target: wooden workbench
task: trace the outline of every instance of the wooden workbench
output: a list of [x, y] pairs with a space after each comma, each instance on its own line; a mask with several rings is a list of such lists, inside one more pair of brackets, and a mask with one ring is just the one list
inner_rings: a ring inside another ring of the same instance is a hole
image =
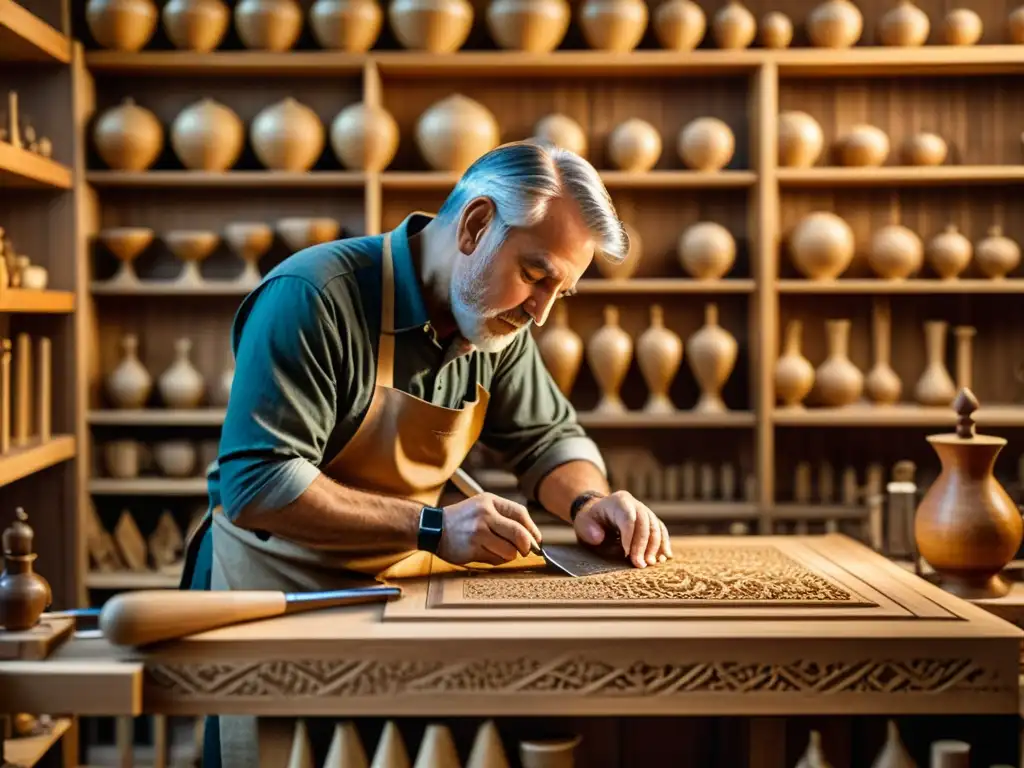
[[[817, 537], [686, 538], [674, 542], [676, 560], [656, 568], [575, 580], [547, 574], [467, 574], [404, 582], [404, 597], [393, 603], [294, 616], [211, 632], [146, 652], [112, 648], [103, 641], [73, 639], [46, 661], [0, 663], [0, 708], [72, 714], [254, 714], [264, 716], [332, 715], [350, 718], [454, 718], [453, 723], [496, 717], [518, 732], [540, 723], [587, 731], [580, 748], [588, 766], [617, 766], [629, 719], [664, 735], [665, 722], [650, 717], [723, 718], [743, 724], [714, 734], [716, 765], [791, 766], [806, 742], [807, 722], [822, 730], [828, 757], [836, 768], [858, 764], [880, 745], [887, 717], [896, 717], [920, 764], [927, 765], [927, 745], [936, 738], [971, 740], [980, 765], [1019, 764], [1018, 669], [1023, 631], [983, 609], [953, 597], [841, 534]], [[673, 721], [670, 742], [687, 753], [684, 721]]]

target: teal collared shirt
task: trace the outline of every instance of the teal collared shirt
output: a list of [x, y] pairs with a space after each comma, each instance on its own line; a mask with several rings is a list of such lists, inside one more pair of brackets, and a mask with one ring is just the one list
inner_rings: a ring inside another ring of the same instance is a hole
[[[236, 370], [216, 460], [207, 473], [211, 507], [220, 505], [230, 519], [250, 505], [272, 512], [296, 500], [353, 436], [369, 406], [375, 385], [376, 355], [380, 331], [382, 234], [328, 242], [296, 253], [272, 270], [240, 306], [231, 331]], [[578, 424], [573, 407], [559, 391], [543, 363], [532, 335], [524, 331], [503, 352], [487, 353], [474, 350], [448, 357], [432, 333], [407, 238], [424, 227], [431, 217], [414, 213], [392, 232], [396, 329], [394, 387], [442, 407], [457, 408], [475, 397], [477, 382], [491, 393], [480, 442], [494, 451], [506, 468], [516, 474], [526, 498], [535, 499], [538, 484], [553, 468], [572, 460], [587, 460], [606, 471], [600, 452]]]

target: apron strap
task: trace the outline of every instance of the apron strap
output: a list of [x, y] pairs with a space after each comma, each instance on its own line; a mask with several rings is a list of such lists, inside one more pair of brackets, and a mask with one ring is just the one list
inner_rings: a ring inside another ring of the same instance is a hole
[[182, 574], [179, 584], [179, 590], [189, 590], [194, 589], [193, 583], [198, 563], [200, 550], [212, 523], [212, 513], [208, 510], [185, 543], [184, 550], [184, 560]]
[[391, 243], [391, 232], [384, 235], [382, 261], [381, 328], [378, 348], [376, 378], [376, 386], [393, 388], [394, 349], [395, 341], [394, 316], [394, 270]]

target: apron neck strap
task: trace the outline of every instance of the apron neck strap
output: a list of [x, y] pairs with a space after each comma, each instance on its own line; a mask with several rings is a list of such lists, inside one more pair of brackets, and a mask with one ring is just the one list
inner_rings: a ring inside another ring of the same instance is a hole
[[381, 332], [379, 340], [377, 359], [376, 385], [391, 388], [393, 384], [393, 372], [395, 333], [394, 324], [394, 269], [391, 242], [391, 232], [384, 234], [382, 262], [381, 307]]

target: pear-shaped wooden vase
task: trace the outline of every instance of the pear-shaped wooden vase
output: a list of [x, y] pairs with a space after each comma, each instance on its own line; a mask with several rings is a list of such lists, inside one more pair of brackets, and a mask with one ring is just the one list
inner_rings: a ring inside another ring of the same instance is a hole
[[633, 342], [628, 333], [622, 329], [619, 323], [619, 311], [617, 307], [609, 305], [604, 308], [604, 325], [594, 333], [588, 341], [586, 351], [588, 364], [602, 393], [595, 410], [599, 413], [620, 414], [626, 410], [620, 395], [621, 387], [631, 362], [633, 353]]
[[540, 354], [544, 363], [562, 394], [568, 397], [571, 392], [581, 365], [583, 353], [583, 343], [581, 337], [569, 326], [567, 307], [563, 302], [554, 304], [550, 327], [538, 335], [537, 342]]
[[138, 338], [135, 334], [129, 333], [123, 336], [121, 341], [122, 357], [116, 368], [107, 376], [106, 385], [108, 395], [115, 406], [124, 409], [133, 409], [142, 408], [147, 401], [152, 390], [153, 379], [139, 359], [138, 352]]
[[848, 358], [848, 348], [851, 325], [850, 321], [845, 319], [826, 320], [828, 343], [828, 357], [816, 370], [817, 395], [822, 405], [833, 407], [845, 406], [855, 402], [861, 397], [864, 387], [864, 375]]
[[676, 333], [665, 327], [663, 308], [659, 305], [652, 305], [650, 311], [650, 325], [639, 338], [637, 344], [637, 361], [649, 392], [644, 408], [647, 413], [669, 413], [674, 411], [675, 407], [669, 397], [668, 392], [682, 362], [683, 350], [682, 340]]
[[711, 413], [725, 412], [727, 408], [721, 396], [721, 390], [733, 370], [737, 359], [738, 345], [736, 339], [727, 331], [719, 325], [719, 313], [717, 304], [707, 303], [705, 310], [705, 324], [689, 338], [686, 344], [686, 353], [689, 366], [701, 389], [701, 394], [694, 409], [696, 412]]
[[785, 338], [783, 354], [777, 360], [774, 372], [774, 382], [776, 397], [783, 406], [793, 408], [801, 408], [803, 401], [813, 388], [815, 373], [812, 364], [802, 353], [802, 321], [792, 320], [786, 326]]
[[970, 599], [1001, 597], [1009, 592], [1009, 583], [999, 574], [1015, 555], [1024, 536], [1024, 524], [1017, 506], [993, 474], [995, 461], [1007, 442], [1004, 438], [976, 434], [972, 415], [978, 407], [978, 402], [970, 389], [962, 388], [952, 404], [957, 416], [956, 433], [928, 436], [928, 441], [938, 455], [942, 468], [939, 477], [929, 488], [915, 514], [915, 536], [918, 552], [938, 574], [940, 586], [959, 597]]
[[925, 369], [915, 387], [915, 398], [921, 405], [948, 407], [956, 395], [956, 389], [945, 364], [946, 338], [948, 323], [944, 321], [928, 321], [924, 325], [927, 361]]
[[865, 380], [865, 387], [869, 398], [877, 404], [893, 404], [899, 400], [902, 390], [902, 383], [891, 366], [891, 305], [886, 298], [876, 298], [873, 308], [873, 340], [875, 361]]
[[887, 725], [886, 741], [872, 764], [872, 768], [917, 768], [916, 764], [908, 752], [901, 739], [897, 725], [893, 720], [888, 720]]

